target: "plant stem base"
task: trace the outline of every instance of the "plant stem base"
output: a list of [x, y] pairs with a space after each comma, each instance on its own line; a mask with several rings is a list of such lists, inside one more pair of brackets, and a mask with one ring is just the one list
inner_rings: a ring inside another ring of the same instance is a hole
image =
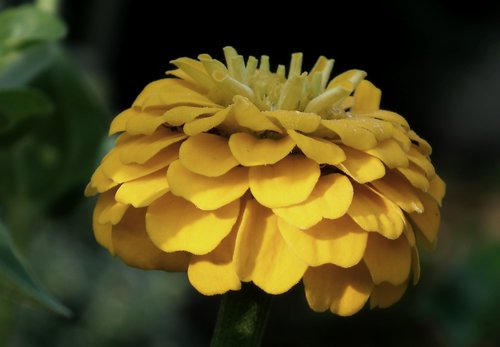
[[225, 294], [222, 300], [213, 337], [212, 338], [211, 347], [222, 347], [233, 346], [242, 347], [259, 346], [264, 332], [272, 300], [272, 296], [266, 293], [251, 283], [243, 283], [240, 291], [231, 291]]

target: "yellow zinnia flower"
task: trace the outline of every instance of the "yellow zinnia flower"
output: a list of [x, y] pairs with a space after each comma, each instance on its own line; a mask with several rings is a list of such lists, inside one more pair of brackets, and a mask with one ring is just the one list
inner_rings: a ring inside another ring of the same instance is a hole
[[381, 91], [365, 79], [366, 73], [359, 70], [349, 70], [328, 81], [334, 61], [321, 56], [309, 73], [301, 72], [301, 53], [293, 54], [288, 74], [281, 64], [275, 73], [270, 71], [268, 57], [243, 59], [232, 47], [225, 47], [226, 65], [204, 53], [195, 60], [183, 57], [172, 62], [178, 69], [169, 72], [174, 78], [161, 79], [146, 86], [130, 108], [119, 114], [111, 123], [110, 134], [120, 133], [115, 146], [103, 159], [86, 190], [87, 195], [100, 194], [93, 216], [94, 233], [98, 242], [129, 265], [145, 269], [187, 272], [191, 284], [202, 294], [211, 295], [241, 289], [241, 282], [252, 282], [270, 295], [284, 293], [302, 280], [309, 305], [315, 311], [329, 310], [340, 315], [352, 315], [361, 309], [370, 298], [370, 307], [387, 307], [400, 299], [410, 281], [417, 283], [420, 272], [416, 239], [433, 246], [440, 221], [439, 208], [446, 187], [430, 162], [431, 146], [410, 129], [406, 120], [396, 113], [380, 109]]

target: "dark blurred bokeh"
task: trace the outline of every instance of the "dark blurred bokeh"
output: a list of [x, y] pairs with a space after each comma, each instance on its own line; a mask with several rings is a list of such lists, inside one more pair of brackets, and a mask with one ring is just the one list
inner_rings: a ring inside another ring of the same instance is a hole
[[[243, 55], [270, 55], [272, 64], [288, 64], [291, 52], [304, 52], [304, 68], [310, 68], [320, 54], [336, 59], [334, 74], [354, 67], [368, 71], [368, 78], [383, 91], [382, 106], [405, 116], [417, 133], [429, 141], [434, 149], [432, 158], [438, 172], [448, 184], [439, 243], [434, 252], [424, 252], [422, 278], [417, 287], [411, 288], [401, 302], [387, 310], [365, 310], [352, 318], [339, 318], [328, 313], [316, 314], [308, 308], [300, 285], [289, 293], [276, 297], [263, 346], [500, 346], [500, 229], [500, 159], [500, 1], [457, 2], [428, 0], [409, 2], [336, 2], [331, 7], [310, 2], [283, 4], [278, 12], [259, 2], [234, 3], [226, 5], [213, 3], [108, 0], [68, 1], [62, 3], [61, 14], [69, 29], [65, 44], [98, 98], [112, 111], [102, 118], [102, 125], [107, 127], [113, 115], [130, 106], [135, 97], [148, 82], [163, 77], [171, 60], [181, 56], [196, 57], [200, 52], [222, 57], [222, 46], [232, 45]], [[220, 299], [203, 297], [190, 288], [184, 275], [130, 269], [109, 255], [95, 243], [91, 230], [92, 201], [84, 201], [71, 194], [66, 198], [76, 202], [69, 211], [64, 199], [52, 208], [52, 216], [30, 234], [31, 242], [23, 251], [34, 271], [48, 289], [74, 311], [74, 317], [68, 320], [32, 307], [13, 308], [1, 317], [8, 346], [208, 346]]]

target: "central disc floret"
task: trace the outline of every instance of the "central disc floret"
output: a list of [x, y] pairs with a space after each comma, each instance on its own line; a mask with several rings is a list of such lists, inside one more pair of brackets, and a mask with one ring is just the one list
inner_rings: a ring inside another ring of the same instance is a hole
[[366, 73], [360, 70], [350, 70], [338, 76], [328, 83], [334, 60], [320, 57], [310, 72], [302, 72], [302, 53], [292, 53], [288, 76], [284, 65], [279, 65], [275, 73], [270, 71], [269, 56], [262, 56], [260, 60], [250, 55], [245, 65], [243, 56], [237, 54], [236, 50], [231, 47], [224, 47], [226, 65], [206, 54], [202, 54], [198, 57], [208, 74], [202, 73], [192, 65], [193, 60], [188, 58], [180, 58], [172, 62], [198, 83], [206, 88], [212, 98], [222, 104], [228, 105], [233, 103], [234, 96], [238, 95], [246, 97], [262, 111], [289, 110], [294, 110], [317, 114], [325, 118], [339, 118], [339, 107], [365, 77]]

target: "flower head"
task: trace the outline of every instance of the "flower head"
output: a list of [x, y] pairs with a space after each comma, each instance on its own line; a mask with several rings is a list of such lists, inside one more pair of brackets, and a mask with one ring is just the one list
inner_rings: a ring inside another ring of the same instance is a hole
[[417, 242], [434, 245], [440, 221], [439, 207], [446, 188], [430, 162], [431, 146], [410, 129], [406, 120], [396, 113], [380, 109], [381, 91], [365, 79], [366, 73], [359, 70], [347, 71], [330, 80], [333, 61], [321, 56], [309, 73], [301, 71], [301, 53], [293, 54], [288, 74], [282, 65], [271, 73], [268, 56], [244, 59], [231, 47], [224, 50], [226, 65], [204, 53], [195, 60], [183, 57], [172, 62], [178, 69], [168, 72], [175, 77], [158, 80], [145, 87], [131, 107], [118, 115], [111, 124], [110, 134], [120, 133], [115, 146], [102, 160], [86, 190], [87, 195], [100, 194], [93, 216], [94, 233], [98, 242], [129, 265], [145, 269], [187, 272], [191, 284], [201, 293], [211, 295], [239, 289], [242, 282], [252, 282], [269, 294], [284, 293], [302, 280], [309, 305], [315, 311], [329, 310], [340, 315], [352, 315], [361, 309], [369, 299], [371, 306], [387, 307], [400, 299], [410, 282], [417, 283], [420, 274]]

